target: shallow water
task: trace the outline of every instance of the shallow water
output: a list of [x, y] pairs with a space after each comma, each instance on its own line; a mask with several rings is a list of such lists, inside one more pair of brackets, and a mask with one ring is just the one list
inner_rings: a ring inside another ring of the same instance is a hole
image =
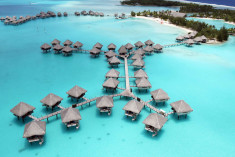
[[[47, 130], [45, 142], [41, 147], [36, 144], [31, 145], [23, 138], [24, 124], [16, 118], [8, 111], [19, 102], [23, 101], [37, 107], [33, 116], [40, 117], [48, 112], [41, 105], [40, 100], [49, 93], [54, 93], [64, 98], [61, 106], [68, 107], [75, 103], [70, 101], [65, 93], [76, 84], [88, 90], [86, 97], [91, 98], [105, 94], [102, 90], [102, 86], [106, 72], [110, 69], [103, 55], [95, 59], [86, 54], [75, 53], [70, 57], [65, 57], [51, 53], [42, 54], [39, 47], [45, 42], [49, 43], [55, 38], [64, 41], [68, 39], [84, 43], [84, 49], [89, 49], [98, 41], [104, 45], [104, 51], [111, 42], [115, 43], [118, 47], [129, 42], [133, 44], [139, 40], [143, 42], [149, 39], [161, 44], [172, 44], [177, 36], [185, 34], [183, 30], [174, 27], [166, 26], [142, 19], [116, 20], [112, 17], [80, 17], [70, 16], [58, 18], [32, 21], [17, 27], [0, 25], [0, 39], [2, 46], [0, 52], [0, 96], [2, 121], [1, 136], [2, 141], [0, 151], [5, 156], [42, 156], [46, 157], [79, 156], [141, 156], [173, 156], [182, 156], [182, 153], [186, 156], [231, 156], [235, 153], [234, 144], [235, 135], [234, 110], [235, 97], [233, 96], [235, 83], [235, 65], [234, 58], [235, 38], [231, 37], [225, 44], [215, 45], [196, 45], [190, 48], [183, 46], [168, 48], [161, 54], [154, 54], [145, 58], [146, 66], [145, 70], [153, 87], [150, 91], [160, 88], [164, 89], [171, 98], [166, 106], [156, 106], [164, 110], [170, 111], [169, 103], [182, 99], [189, 103], [194, 110], [186, 119], [178, 120], [171, 115], [157, 137], [152, 138], [151, 134], [147, 133], [142, 122], [150, 113], [148, 109], [144, 109], [136, 122], [132, 122], [131, 119], [125, 117], [122, 108], [129, 100], [115, 98], [113, 111], [111, 116], [99, 113], [94, 103], [80, 111], [82, 118], [79, 130], [65, 128], [60, 119], [51, 118], [47, 124]], [[135, 94], [146, 101], [150, 99], [150, 93], [139, 93], [134, 89]], [[53, 10], [63, 10], [63, 5], [53, 5], [45, 5]], [[118, 69], [124, 76], [124, 65], [120, 65]], [[118, 12], [124, 12], [131, 8], [117, 6], [123, 9]], [[125, 87], [125, 81], [121, 79], [120, 87]], [[135, 72], [129, 66], [130, 76]], [[13, 11], [17, 15], [23, 10]], [[131, 83], [133, 86], [135, 81], [131, 79]], [[23, 9], [28, 15], [28, 9]], [[136, 6], [137, 10], [144, 9]], [[117, 11], [109, 10], [112, 14]], [[109, 5], [115, 8], [114, 3]], [[39, 11], [42, 6], [37, 6]], [[103, 11], [108, 11], [106, 6]], [[73, 8], [67, 9], [72, 12]], [[97, 7], [92, 4], [92, 8]]]

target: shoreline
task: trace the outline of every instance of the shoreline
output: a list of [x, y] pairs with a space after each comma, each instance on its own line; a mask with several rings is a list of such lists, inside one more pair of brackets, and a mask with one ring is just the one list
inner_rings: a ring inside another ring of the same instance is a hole
[[226, 21], [223, 19], [219, 19], [211, 18], [207, 17], [209, 18], [203, 17], [189, 17], [192, 18], [200, 19], [211, 20], [221, 20], [225, 23], [230, 24], [235, 26], [235, 23], [233, 22]]
[[[153, 21], [163, 25], [169, 26], [182, 29], [183, 30], [187, 33], [192, 32], [195, 30], [191, 30], [191, 29], [180, 26], [179, 26], [169, 23], [169, 21], [165, 21], [159, 18], [150, 17], [140, 16], [135, 16], [134, 18], [144, 19]], [[216, 40], [207, 40], [209, 41], [205, 44], [213, 45], [216, 45], [226, 43], [224, 42], [220, 42]]]
[[187, 33], [194, 31], [193, 30], [180, 26], [179, 26], [169, 23], [169, 21], [166, 21], [159, 18], [150, 17], [140, 16], [135, 16], [135, 18], [144, 19], [153, 21], [163, 25], [169, 26], [182, 29], [183, 30]]

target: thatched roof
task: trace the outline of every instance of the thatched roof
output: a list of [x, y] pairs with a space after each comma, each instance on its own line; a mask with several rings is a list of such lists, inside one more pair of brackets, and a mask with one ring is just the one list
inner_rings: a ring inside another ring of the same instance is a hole
[[101, 49], [103, 46], [101, 43], [97, 42], [93, 47], [99, 49]]
[[128, 102], [123, 108], [123, 110], [130, 111], [134, 113], [139, 114], [144, 106], [144, 104], [135, 100], [132, 100]]
[[106, 74], [105, 77], [110, 78], [118, 78], [120, 73], [120, 72], [114, 69], [109, 70]]
[[30, 112], [31, 112], [36, 108], [32, 106], [23, 102], [20, 102], [20, 103], [15, 106], [15, 107], [10, 110], [14, 115], [21, 117], [25, 115]]
[[56, 39], [55, 39], [50, 43], [53, 45], [60, 44], [60, 41]]
[[164, 47], [159, 44], [157, 44], [152, 47], [157, 50], [162, 50], [163, 48]]
[[154, 42], [150, 40], [147, 40], [145, 43], [145, 44], [150, 46], [154, 44]]
[[134, 77], [137, 78], [144, 78], [142, 77], [147, 78], [148, 78], [147, 73], [143, 70], [141, 69], [135, 72], [134, 73]]
[[177, 101], [170, 104], [174, 110], [178, 113], [186, 113], [191, 112], [194, 110], [183, 100], [179, 100], [181, 101]]
[[153, 50], [154, 49], [150, 46], [146, 46], [143, 50], [147, 52], [152, 52]]
[[113, 103], [113, 98], [110, 96], [101, 96], [103, 97], [99, 97], [96, 101], [96, 105], [98, 108], [109, 107], [110, 108], [114, 106]]
[[139, 59], [136, 60], [135, 59], [131, 65], [134, 66], [138, 66], [143, 67], [145, 63], [143, 60]]
[[190, 38], [189, 34], [185, 34], [187, 35], [182, 36], [187, 39], [188, 38]]
[[68, 46], [69, 44], [69, 46], [73, 44], [73, 42], [69, 40], [66, 40], [63, 44]]
[[200, 37], [202, 38], [200, 39], [204, 40], [208, 40], [207, 39], [204, 35]]
[[138, 54], [134, 54], [131, 58], [133, 60], [135, 60], [140, 59], [141, 61], [142, 57], [142, 56]]
[[100, 52], [100, 49], [98, 49], [94, 47], [94, 49], [93, 47], [90, 51], [91, 54], [100, 54], [101, 50]]
[[62, 46], [58, 44], [54, 46], [53, 49], [57, 51], [59, 51], [63, 49], [63, 46]]
[[121, 96], [132, 97], [134, 97], [134, 95], [131, 91], [126, 89], [127, 90], [124, 90], [121, 94]]
[[141, 47], [145, 45], [140, 41], [136, 42], [134, 45], [137, 47]]
[[46, 131], [46, 122], [44, 121], [34, 121], [27, 123], [25, 126], [23, 137], [26, 138], [34, 136], [40, 136], [45, 135]]
[[66, 93], [71, 96], [77, 98], [86, 93], [88, 91], [76, 85], [67, 92]]
[[125, 45], [126, 49], [130, 49], [129, 50], [135, 47], [131, 44], [129, 43], [128, 43]]
[[116, 88], [120, 82], [117, 80], [113, 78], [111, 78], [107, 79], [103, 84], [103, 87], [106, 88]]
[[114, 56], [112, 57], [108, 60], [110, 64], [120, 64], [122, 62], [116, 57]]
[[154, 100], [169, 100], [170, 98], [167, 93], [163, 90], [162, 89], [158, 89], [153, 91], [152, 90], [151, 94]]
[[166, 122], [167, 120], [167, 118], [163, 117], [164, 116], [157, 114], [159, 113], [152, 113], [142, 122], [146, 125], [148, 125], [153, 127], [159, 130], [161, 129]]
[[63, 100], [64, 99], [52, 93], [48, 94], [45, 98], [43, 98], [40, 102], [51, 107], [55, 105], [57, 103]]
[[145, 51], [144, 50], [140, 48], [141, 49], [139, 49], [135, 51], [134, 50], [134, 54], [138, 54], [143, 56], [145, 53]]
[[116, 53], [111, 50], [105, 53], [106, 58], [107, 57], [110, 58], [117, 55]]
[[40, 47], [42, 50], [47, 50], [51, 49], [51, 46], [49, 44], [45, 43]]
[[135, 81], [137, 86], [137, 87], [142, 88], [151, 88], [152, 87], [150, 83], [147, 79], [143, 77], [143, 78], [138, 79]]
[[185, 38], [183, 36], [179, 36], [175, 39], [178, 40], [183, 40]]
[[74, 49], [68, 46], [65, 46], [62, 50], [63, 52], [68, 53], [72, 52], [73, 50]]
[[191, 39], [189, 39], [184, 42], [187, 44], [194, 44], [195, 42]]
[[70, 107], [65, 109], [61, 112], [60, 116], [61, 114], [61, 118], [63, 123], [67, 123], [73, 121], [77, 121], [82, 119], [80, 114], [79, 110], [75, 108]]
[[202, 42], [202, 38], [201, 37], [197, 37], [193, 39], [195, 42]]
[[116, 49], [116, 45], [112, 43], [108, 45], [108, 49], [116, 50], [114, 49]]
[[121, 54], [127, 54], [127, 50], [125, 46], [121, 46], [118, 51], [120, 55]]
[[83, 46], [84, 45], [80, 42], [78, 41], [74, 43], [73, 47], [75, 48], [79, 48]]

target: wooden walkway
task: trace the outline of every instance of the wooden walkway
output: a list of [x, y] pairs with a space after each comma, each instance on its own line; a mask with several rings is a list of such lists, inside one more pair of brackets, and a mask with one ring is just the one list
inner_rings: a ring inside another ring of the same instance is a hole
[[31, 115], [28, 116], [28, 117], [36, 121], [38, 118], [35, 117]]
[[59, 105], [58, 104], [58, 108], [63, 109], [61, 110], [65, 109], [65, 108]]
[[130, 90], [129, 77], [128, 66], [127, 57], [124, 57], [125, 65], [125, 70], [126, 84], [126, 89], [129, 90]]
[[163, 45], [164, 48], [177, 46], [184, 45], [186, 43], [184, 42], [179, 42], [181, 43], [176, 43], [167, 45]]
[[56, 115], [60, 114], [63, 110], [59, 110], [59, 111], [54, 112], [50, 114], [49, 114], [37, 119], [36, 121], [40, 121], [45, 119], [49, 120], [47, 119], [49, 118]]
[[152, 99], [151, 99], [145, 103], [149, 103], [154, 100]]

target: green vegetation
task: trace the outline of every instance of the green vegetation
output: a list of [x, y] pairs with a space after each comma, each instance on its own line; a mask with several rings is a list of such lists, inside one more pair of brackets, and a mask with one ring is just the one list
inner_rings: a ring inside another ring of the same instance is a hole
[[195, 13], [191, 16], [194, 17], [203, 17], [208, 18], [223, 19], [226, 21], [235, 22], [235, 10], [221, 9], [216, 9], [212, 6], [208, 5], [202, 5], [191, 3], [185, 3], [173, 1], [161, 0], [128, 0], [124, 1], [121, 1], [121, 4], [124, 5], [142, 5], [164, 6], [180, 6], [180, 10], [178, 11], [185, 13]]
[[144, 11], [142, 12], [134, 13], [138, 16], [152, 16], [156, 18], [160, 18], [164, 20], [169, 20], [169, 22], [178, 26], [180, 26], [188, 28], [194, 30], [198, 32], [197, 36], [205, 35], [207, 38], [212, 39], [216, 38], [219, 41], [224, 41], [228, 40], [228, 33], [234, 33], [235, 31], [235, 29], [229, 29], [229, 30], [225, 28], [224, 27], [219, 30], [217, 30], [214, 26], [206, 24], [207, 23], [197, 21], [189, 20], [179, 17], [174, 17], [170, 15], [171, 13], [171, 11], [158, 12], [154, 11], [155, 12], [148, 11]]
[[216, 9], [212, 6], [207, 5], [203, 5], [193, 4], [191, 3], [180, 7], [180, 12], [189, 13], [195, 13], [191, 16], [194, 17], [201, 17], [208, 18], [223, 19], [226, 21], [235, 22], [235, 10], [221, 9]]
[[180, 6], [184, 4], [184, 3], [179, 2], [175, 1], [171, 1], [159, 0], [127, 0], [125, 1], [121, 1], [121, 4], [124, 5], [149, 5], [164, 6]]

